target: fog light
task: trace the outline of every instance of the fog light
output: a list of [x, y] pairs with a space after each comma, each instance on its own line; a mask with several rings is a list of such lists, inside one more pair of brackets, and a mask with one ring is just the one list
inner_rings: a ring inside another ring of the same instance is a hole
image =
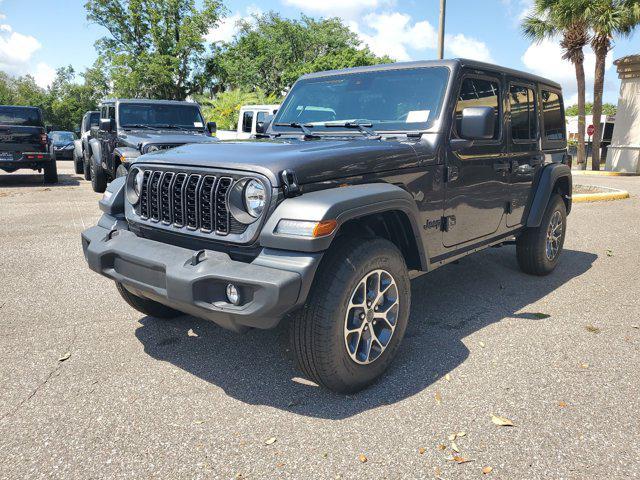
[[226, 294], [228, 301], [234, 305], [239, 305], [240, 303], [240, 294], [237, 287], [236, 286], [232, 284], [228, 284], [226, 288]]

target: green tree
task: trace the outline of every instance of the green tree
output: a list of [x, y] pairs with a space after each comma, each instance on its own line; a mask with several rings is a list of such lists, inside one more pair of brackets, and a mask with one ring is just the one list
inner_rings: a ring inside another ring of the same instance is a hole
[[[605, 115], [615, 115], [617, 110], [617, 106], [613, 104], [609, 103], [604, 103], [602, 106], [602, 113]], [[574, 104], [566, 108], [566, 115], [571, 116], [578, 116], [578, 106]], [[587, 102], [585, 105], [585, 115], [591, 115], [593, 108], [593, 103]]]
[[574, 66], [577, 84], [578, 102], [578, 129], [577, 160], [579, 164], [586, 165], [586, 154], [584, 142], [585, 128], [585, 87], [584, 56], [583, 49], [590, 39], [586, 22], [582, 16], [585, 0], [535, 0], [533, 13], [525, 18], [522, 23], [522, 31], [525, 36], [538, 42], [550, 38], [560, 37], [560, 44], [563, 51], [563, 59], [570, 61]]
[[367, 48], [361, 48], [361, 43], [357, 36], [337, 18], [317, 20], [304, 16], [299, 20], [286, 19], [273, 12], [262, 15], [255, 15], [252, 20], [240, 22], [238, 33], [231, 43], [219, 46], [217, 56], [209, 65], [211, 76], [216, 77], [223, 88], [239, 88], [250, 91], [259, 88], [268, 94], [279, 95], [286, 91], [301, 74], [331, 68], [342, 68], [382, 63], [392, 61], [387, 57], [377, 57]]
[[272, 95], [267, 95], [260, 89], [253, 91], [247, 91], [239, 89], [234, 89], [221, 92], [213, 100], [202, 97], [196, 97], [196, 100], [202, 105], [203, 113], [207, 121], [215, 121], [220, 129], [226, 129], [235, 130], [237, 126], [238, 116], [241, 106], [249, 104], [274, 104], [279, 103], [282, 99]]
[[[110, 79], [114, 96], [177, 99], [182, 100], [189, 95], [203, 90], [197, 82], [203, 78], [200, 72], [206, 50], [204, 36], [209, 29], [217, 23], [222, 13], [222, 3], [215, 0], [177, 0], [88, 0], [85, 6], [89, 20], [104, 27], [110, 34], [96, 43], [100, 63], [107, 72], [105, 77]], [[93, 75], [91, 80], [99, 80]]]
[[592, 159], [592, 170], [600, 170], [601, 116], [603, 109], [602, 101], [604, 88], [605, 66], [606, 56], [611, 49], [614, 36], [629, 36], [640, 21], [640, 7], [638, 7], [638, 0], [590, 0], [585, 6], [583, 17], [593, 31], [591, 45], [596, 57], [595, 67], [594, 86], [593, 123], [595, 130], [593, 138]]

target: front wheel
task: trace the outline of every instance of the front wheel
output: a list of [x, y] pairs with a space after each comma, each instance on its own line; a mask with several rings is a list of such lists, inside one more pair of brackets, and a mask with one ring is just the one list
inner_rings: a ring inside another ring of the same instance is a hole
[[551, 198], [539, 227], [528, 228], [516, 239], [516, 250], [519, 267], [526, 273], [540, 276], [549, 274], [555, 269], [563, 248], [566, 231], [566, 207], [561, 195], [555, 194]]
[[394, 358], [404, 335], [410, 310], [410, 282], [404, 258], [395, 245], [385, 239], [376, 238], [372, 239], [348, 239], [338, 240], [324, 258], [315, 277], [313, 286], [303, 310], [291, 321], [290, 338], [298, 366], [310, 379], [331, 390], [342, 393], [354, 392], [362, 389], [374, 382], [382, 375]]
[[106, 173], [101, 165], [97, 164], [97, 163], [91, 155], [90, 160], [91, 178], [92, 188], [95, 192], [99, 193], [103, 193], [106, 189], [107, 185]]
[[84, 179], [88, 181], [91, 180], [91, 176], [90, 163], [91, 160], [89, 155], [85, 152], [83, 152], [83, 169]]

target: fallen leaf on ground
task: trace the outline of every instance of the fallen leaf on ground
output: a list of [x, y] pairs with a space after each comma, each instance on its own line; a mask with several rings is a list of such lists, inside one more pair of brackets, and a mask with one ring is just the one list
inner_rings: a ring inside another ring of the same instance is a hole
[[358, 456], [358, 460], [362, 463], [366, 463], [368, 461], [367, 457], [363, 454], [361, 454]]
[[580, 366], [580, 367], [585, 369], [588, 368], [589, 368], [589, 364], [587, 363], [582, 363]]
[[438, 389], [435, 393], [434, 397], [437, 403], [441, 403], [442, 402], [442, 398], [441, 394], [439, 390]]
[[457, 453], [461, 453], [460, 452], [459, 448], [455, 442], [451, 442], [451, 449]]
[[640, 325], [631, 325], [631, 328], [638, 329], [640, 329]]
[[537, 319], [544, 319], [549, 318], [552, 316], [550, 315], [545, 313], [537, 312], [532, 315]]
[[455, 432], [454, 434], [452, 434], [448, 435], [448, 440], [451, 441], [455, 440], [456, 436]]
[[486, 475], [487, 474], [491, 473], [493, 469], [491, 466], [486, 466], [482, 468], [482, 473]]
[[438, 467], [434, 467], [434, 473], [437, 478], [440, 478], [442, 474], [442, 472], [440, 468]]
[[446, 445], [442, 444], [439, 444], [437, 447], [438, 449], [442, 451], [446, 450]]
[[462, 437], [466, 436], [466, 432], [462, 431], [463, 432], [458, 432], [457, 435], [457, 437]]
[[558, 404], [558, 405], [560, 408], [564, 408], [568, 406], [568, 404], [566, 402], [562, 401], [561, 400]]
[[613, 251], [610, 249], [608, 249], [606, 250], [606, 254], [608, 257], [612, 257], [613, 255]]
[[495, 425], [502, 426], [515, 426], [513, 422], [510, 419], [503, 417], [495, 415], [492, 415], [492, 421]]
[[469, 459], [456, 455], [454, 456], [453, 457], [453, 461], [457, 462], [459, 464], [471, 462], [474, 460]]
[[281, 462], [280, 462], [275, 465], [279, 468], [280, 468], [285, 466], [285, 463]]
[[63, 362], [70, 358], [71, 354], [70, 352], [67, 352], [60, 357], [58, 359], [59, 362]]
[[426, 451], [427, 450], [423, 447], [420, 447], [418, 450], [419, 454], [421, 454], [421, 455], [425, 453]]
[[205, 420], [197, 420], [193, 423], [197, 424], [201, 424], [205, 423]]
[[446, 374], [445, 376], [445, 380], [449, 381], [451, 380], [451, 376], [450, 374]]
[[586, 325], [585, 328], [588, 332], [595, 333], [600, 333], [600, 328], [597, 327], [593, 325], [589, 324], [590, 325]]
[[198, 334], [193, 331], [193, 329], [189, 329], [187, 333], [188, 336], [191, 337], [198, 337]]
[[276, 441], [276, 437], [271, 437], [264, 441], [265, 445], [271, 445], [275, 443]]
[[485, 343], [481, 341], [480, 340], [479, 345], [481, 348], [485, 348]]

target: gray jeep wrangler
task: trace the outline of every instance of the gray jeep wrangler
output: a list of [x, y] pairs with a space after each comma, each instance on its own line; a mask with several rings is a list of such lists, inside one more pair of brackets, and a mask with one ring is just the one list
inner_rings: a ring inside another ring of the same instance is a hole
[[410, 276], [426, 272], [488, 247], [514, 242], [520, 269], [534, 275], [550, 274], [560, 260], [571, 203], [572, 178], [568, 164], [562, 96], [559, 84], [525, 73], [465, 59], [393, 64], [309, 74], [298, 80], [260, 139], [190, 145], [138, 157], [126, 176], [112, 182], [99, 205], [104, 213], [98, 224], [82, 233], [83, 251], [91, 269], [114, 280], [123, 299], [142, 313], [161, 318], [190, 314], [239, 332], [251, 328], [271, 329], [285, 318], [290, 324], [292, 348], [302, 372], [319, 384], [339, 392], [358, 391], [376, 380], [393, 360], [406, 330], [410, 308]]

